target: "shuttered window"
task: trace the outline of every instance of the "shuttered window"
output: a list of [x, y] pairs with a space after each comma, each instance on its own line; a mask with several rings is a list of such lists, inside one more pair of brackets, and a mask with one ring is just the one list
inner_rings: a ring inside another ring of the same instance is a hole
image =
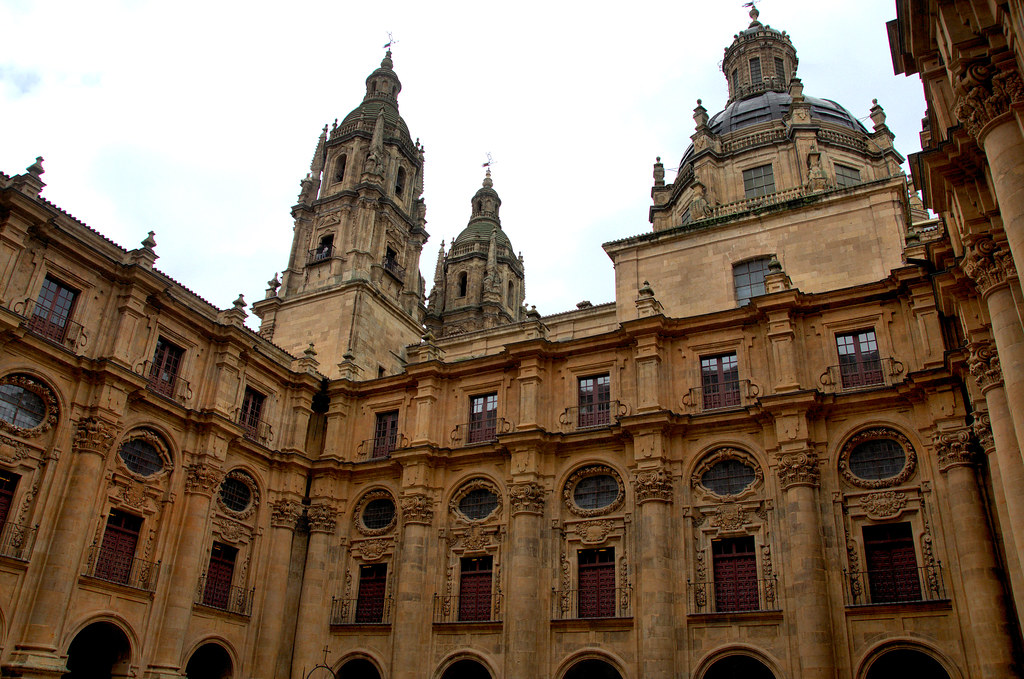
[[379, 623], [383, 622], [387, 572], [387, 564], [361, 565], [358, 594], [355, 613], [355, 623]]
[[491, 619], [491, 601], [493, 560], [491, 556], [467, 557], [461, 559], [459, 603], [459, 621], [486, 621]]
[[109, 516], [94, 570], [95, 577], [111, 582], [128, 584], [142, 522], [142, 518], [113, 509]]
[[749, 611], [759, 609], [756, 559], [753, 536], [718, 540], [712, 543], [714, 578], [715, 604], [717, 612]]
[[615, 617], [615, 563], [614, 548], [597, 549], [579, 550], [578, 555], [579, 583], [578, 606], [578, 618]]
[[882, 603], [921, 600], [921, 591], [912, 532], [909, 522], [871, 526], [865, 526], [863, 530], [871, 603]]

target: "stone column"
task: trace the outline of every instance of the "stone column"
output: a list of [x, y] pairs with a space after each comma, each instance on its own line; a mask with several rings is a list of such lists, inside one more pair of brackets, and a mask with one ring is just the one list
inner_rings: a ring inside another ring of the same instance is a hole
[[508, 597], [505, 601], [505, 625], [508, 631], [505, 676], [509, 679], [534, 679], [540, 676], [541, 641], [545, 636], [549, 615], [544, 607], [539, 584], [542, 580], [541, 547], [543, 526], [544, 490], [539, 484], [529, 481], [512, 485], [509, 490], [511, 511]]
[[420, 679], [426, 671], [422, 662], [427, 655], [433, 601], [426, 572], [428, 557], [430, 530], [433, 518], [433, 503], [428, 495], [421, 493], [408, 493], [401, 498], [403, 533], [398, 571], [395, 623], [393, 630], [393, 649], [391, 677], [395, 679]]
[[795, 624], [795, 640], [801, 671], [793, 673], [803, 679], [833, 679], [835, 675], [833, 643], [822, 531], [817, 495], [820, 475], [817, 456], [813, 451], [781, 453], [777, 459], [777, 472], [783, 495], [786, 534], [782, 537], [788, 564], [785, 574], [792, 609], [788, 614]]
[[325, 589], [332, 564], [329, 559], [329, 551], [336, 531], [337, 511], [333, 506], [325, 502], [314, 502], [307, 508], [307, 517], [310, 534], [303, 576], [292, 659], [292, 677], [304, 677], [303, 672], [309, 670], [322, 660], [322, 645], [328, 634], [330, 597]]
[[153, 655], [146, 673], [146, 677], [180, 677], [184, 639], [190, 620], [199, 580], [207, 556], [202, 550], [208, 533], [207, 524], [213, 491], [220, 485], [223, 475], [219, 469], [203, 463], [198, 463], [186, 467], [184, 498], [185, 506], [177, 542], [174, 548], [174, 561], [166, 584], [167, 593]]
[[963, 587], [962, 605], [968, 619], [966, 633], [976, 643], [971, 675], [979, 677], [1005, 677], [1014, 675], [1011, 630], [998, 566], [993, 548], [993, 541], [975, 473], [976, 454], [973, 449], [970, 428], [961, 428], [936, 434], [935, 444], [940, 472], [945, 476], [948, 502], [952, 521], [955, 552]]
[[259, 635], [251, 673], [251, 677], [273, 679], [276, 673], [284, 620], [289, 566], [292, 549], [292, 539], [297, 520], [301, 514], [302, 508], [298, 501], [282, 499], [271, 504], [271, 529], [268, 553], [268, 565], [264, 588], [265, 592], [261, 611]]
[[634, 480], [639, 518], [639, 572], [635, 579], [638, 589], [634, 600], [639, 604], [637, 614], [640, 627], [640, 675], [646, 679], [672, 679], [676, 676], [674, 658], [675, 634], [677, 625], [673, 615], [674, 585], [677, 579], [672, 562], [672, 554], [677, 543], [671, 527], [671, 505], [673, 498], [672, 480], [661, 466], [637, 471]]
[[16, 645], [10, 664], [24, 677], [61, 677], [66, 671], [57, 646], [66, 614], [79, 574], [78, 569], [83, 552], [90, 535], [89, 524], [94, 515], [93, 508], [103, 477], [104, 461], [114, 439], [115, 429], [112, 424], [96, 418], [83, 418], [78, 421], [73, 441], [70, 476], [47, 552], [45, 564], [22, 641]]

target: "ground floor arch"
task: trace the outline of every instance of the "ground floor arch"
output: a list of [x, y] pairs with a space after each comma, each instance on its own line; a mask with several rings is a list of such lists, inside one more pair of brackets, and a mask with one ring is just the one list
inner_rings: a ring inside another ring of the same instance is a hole
[[192, 654], [186, 665], [185, 672], [187, 679], [230, 679], [233, 675], [233, 663], [229, 654], [223, 646], [214, 642], [207, 642], [198, 647]]
[[68, 649], [67, 665], [68, 671], [63, 675], [63, 679], [119, 679], [129, 676], [132, 649], [128, 636], [120, 627], [111, 622], [102, 621], [89, 624], [78, 633], [71, 642]]
[[775, 679], [775, 675], [763, 662], [749, 655], [736, 654], [722, 657], [712, 663], [704, 673], [702, 679], [733, 679], [741, 677], [745, 679]]
[[587, 658], [579, 661], [570, 666], [564, 676], [564, 679], [623, 679], [618, 670], [611, 664], [603, 660], [595, 658]]
[[450, 665], [442, 674], [441, 679], [493, 679], [491, 674], [485, 666], [478, 661], [471, 659], [465, 658], [457, 661]]
[[337, 679], [382, 679], [379, 670], [373, 662], [365, 658], [353, 658], [343, 663], [336, 673]]
[[935, 658], [921, 651], [905, 648], [897, 648], [880, 653], [869, 666], [865, 679], [887, 679], [891, 677], [897, 677], [912, 676], [916, 679], [950, 679], [948, 672]]

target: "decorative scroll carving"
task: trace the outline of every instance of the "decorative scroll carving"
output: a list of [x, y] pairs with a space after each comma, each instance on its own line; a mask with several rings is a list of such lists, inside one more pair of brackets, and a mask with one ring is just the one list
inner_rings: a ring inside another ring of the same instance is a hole
[[433, 510], [432, 501], [430, 497], [424, 494], [417, 494], [405, 495], [401, 501], [402, 518], [404, 524], [431, 524], [433, 517]]
[[204, 463], [198, 463], [186, 467], [185, 492], [207, 495], [211, 495], [213, 488], [219, 485], [222, 478], [220, 470]]
[[78, 452], [89, 452], [106, 455], [109, 451], [114, 439], [114, 427], [110, 424], [96, 418], [84, 418], [78, 421], [73, 441], [73, 451]]
[[907, 496], [901, 492], [889, 490], [875, 493], [866, 496], [861, 499], [860, 504], [870, 519], [890, 519], [898, 517], [907, 503]]
[[584, 544], [592, 545], [604, 542], [608, 535], [615, 527], [615, 522], [608, 519], [603, 519], [599, 520], [577, 523], [573, 528], [574, 532]]
[[236, 520], [224, 517], [218, 517], [213, 521], [221, 538], [226, 542], [236, 544], [247, 542], [251, 535], [251, 529], [244, 524]]
[[619, 584], [621, 589], [620, 610], [628, 610], [630, 603], [630, 598], [631, 588], [629, 587], [628, 570], [628, 565], [626, 557], [624, 555], [620, 557], [619, 566]]
[[394, 499], [392, 495], [389, 491], [382, 489], [375, 489], [369, 491], [362, 496], [356, 506], [353, 513], [353, 523], [358, 532], [366, 536], [374, 536], [383, 535], [393, 530], [397, 522], [397, 511], [390, 522], [385, 526], [378, 528], [371, 528], [365, 525], [363, 521], [363, 514], [368, 504], [375, 500], [381, 499], [390, 501], [394, 505]]
[[936, 566], [938, 563], [934, 556], [933, 549], [933, 539], [931, 533], [930, 526], [926, 513], [922, 511], [923, 534], [921, 540], [922, 555], [925, 568], [926, 576], [928, 587], [934, 598], [940, 598], [942, 587], [940, 575]]
[[747, 523], [749, 516], [749, 512], [741, 510], [739, 506], [733, 503], [729, 503], [721, 506], [711, 516], [710, 525], [724, 532], [738, 531]]
[[362, 559], [369, 561], [376, 561], [380, 559], [383, 554], [394, 542], [388, 538], [376, 538], [359, 542], [358, 545]]
[[292, 500], [281, 499], [271, 503], [271, 526], [276, 527], [285, 528], [293, 531], [302, 512], [302, 506], [300, 502]]
[[[605, 465], [591, 465], [579, 469], [570, 476], [563, 489], [563, 497], [566, 507], [573, 513], [582, 517], [593, 517], [609, 513], [617, 509], [624, 502], [625, 492], [623, 483], [618, 473], [610, 467]], [[575, 504], [574, 493], [577, 484], [585, 478], [597, 475], [608, 475], [615, 479], [618, 489], [618, 494], [614, 501], [608, 505], [600, 508], [590, 509], [582, 508]]]
[[994, 346], [988, 341], [970, 342], [967, 346], [969, 353], [967, 361], [967, 366], [983, 392], [992, 387], [1003, 385], [1003, 378], [999, 356]]
[[20, 508], [17, 515], [17, 523], [20, 525], [26, 525], [28, 513], [33, 501], [39, 490], [39, 483], [37, 480], [24, 495]]
[[995, 450], [995, 444], [992, 430], [990, 417], [988, 412], [980, 411], [975, 413], [972, 425], [972, 430], [982, 449], [987, 454], [992, 454]]
[[958, 429], [939, 433], [935, 436], [934, 443], [938, 457], [939, 468], [942, 473], [956, 466], [970, 466], [975, 464], [977, 460], [977, 455], [972, 445], [970, 428], [965, 427]]
[[862, 591], [861, 575], [859, 552], [857, 544], [851, 537], [848, 530], [844, 528], [850, 576], [850, 583], [851, 593], [856, 601]]
[[250, 492], [250, 501], [247, 507], [240, 511], [233, 510], [224, 503], [220, 493], [217, 494], [216, 499], [218, 508], [225, 513], [233, 517], [244, 520], [249, 518], [254, 514], [258, 507], [260, 502], [260, 494], [258, 486], [253, 478], [247, 473], [239, 469], [235, 469], [227, 473], [223, 482], [232, 479], [236, 480], [244, 484]]
[[[6, 436], [0, 434], [0, 460], [10, 464], [17, 462], [29, 456], [30, 449], [26, 444]], [[8, 448], [13, 451], [8, 453]]]
[[127, 484], [121, 487], [120, 500], [127, 506], [141, 509], [146, 503], [145, 485], [134, 481], [129, 481]]
[[563, 533], [562, 538], [562, 548], [560, 558], [561, 584], [560, 611], [564, 614], [570, 612], [571, 602], [571, 591], [572, 587], [571, 574], [571, 568], [568, 556], [567, 548]]
[[766, 607], [768, 609], [774, 609], [776, 598], [775, 584], [770, 545], [767, 542], [761, 546], [762, 560], [762, 575], [765, 584], [764, 588]]
[[[839, 471], [844, 480], [857, 487], [869, 489], [877, 489], [901, 485], [911, 478], [916, 469], [917, 454], [909, 439], [898, 431], [883, 427], [877, 427], [860, 431], [846, 441], [839, 455]], [[902, 447], [905, 455], [904, 467], [894, 476], [882, 479], [864, 479], [854, 474], [849, 465], [849, 458], [854, 449], [862, 443], [877, 439], [889, 439], [894, 441]]]
[[[705, 553], [703, 549], [697, 548], [695, 556], [696, 568], [696, 579], [697, 583], [707, 583], [707, 566]], [[696, 603], [699, 610], [703, 610], [707, 604], [706, 595], [706, 587], [697, 587], [695, 590]]]
[[[490, 481], [483, 478], [475, 478], [463, 484], [452, 496], [449, 503], [449, 511], [460, 522], [473, 524], [497, 520], [500, 516], [503, 506], [500, 492], [496, 485]], [[493, 493], [497, 502], [496, 506], [492, 512], [485, 517], [474, 519], [463, 514], [460, 508], [460, 503], [466, 495], [475, 490], [481, 489]]]
[[533, 483], [523, 483], [514, 485], [509, 488], [509, 495], [512, 515], [520, 513], [529, 513], [542, 514], [544, 507], [544, 490], [539, 484]]
[[325, 503], [315, 503], [310, 505], [307, 511], [307, 519], [310, 532], [319, 532], [331, 534], [335, 533], [337, 511], [331, 506]]
[[804, 452], [780, 454], [777, 459], [777, 474], [783, 490], [800, 485], [818, 486], [820, 478], [817, 454], [808, 450]]
[[12, 374], [0, 379], [0, 385], [11, 385], [22, 388], [40, 398], [44, 406], [44, 412], [42, 420], [33, 427], [21, 427], [0, 418], [0, 430], [25, 438], [38, 436], [49, 430], [56, 424], [59, 414], [56, 397], [48, 387], [26, 375]]
[[637, 472], [635, 476], [634, 485], [638, 504], [650, 501], [672, 502], [673, 486], [671, 477], [661, 468]]
[[991, 238], [978, 238], [971, 244], [962, 266], [964, 273], [973, 280], [980, 293], [984, 296], [992, 290], [1009, 279], [1018, 276], [1011, 252], [997, 244]]
[[957, 98], [954, 108], [954, 114], [972, 136], [977, 137], [988, 123], [995, 118], [1009, 111], [1011, 105], [1024, 99], [1024, 83], [1016, 71], [979, 62], [966, 67], [957, 77]]

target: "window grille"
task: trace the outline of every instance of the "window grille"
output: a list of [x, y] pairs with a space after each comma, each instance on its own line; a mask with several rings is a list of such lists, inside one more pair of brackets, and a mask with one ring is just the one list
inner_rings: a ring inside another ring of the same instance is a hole
[[738, 460], [732, 459], [724, 459], [716, 463], [701, 476], [701, 485], [720, 496], [727, 496], [736, 495], [744, 491], [755, 479], [755, 470], [748, 465]]
[[858, 444], [851, 452], [849, 456], [849, 465], [851, 472], [860, 478], [867, 480], [876, 480], [892, 478], [902, 471], [906, 463], [906, 453], [899, 443], [891, 439], [875, 439]]
[[615, 478], [606, 474], [597, 474], [599, 475], [588, 476], [579, 481], [576, 485], [573, 492], [573, 500], [580, 509], [600, 509], [613, 504], [618, 497], [619, 487]]
[[0, 389], [0, 419], [16, 427], [27, 429], [32, 429], [42, 423], [46, 415], [46, 407], [42, 397], [17, 384], [1, 384]]
[[135, 438], [123, 443], [119, 450], [119, 455], [127, 468], [131, 471], [142, 476], [151, 476], [161, 471], [164, 467], [164, 461], [158, 449], [150, 442], [142, 438]]
[[392, 500], [384, 498], [378, 498], [369, 502], [363, 512], [362, 519], [363, 525], [372, 530], [378, 530], [386, 527], [392, 523], [395, 515], [395, 506]]
[[752, 86], [759, 84], [763, 81], [762, 75], [760, 58], [756, 57], [750, 59], [749, 62], [751, 81]]
[[498, 499], [494, 492], [485, 488], [477, 488], [467, 493], [461, 500], [459, 504], [459, 511], [468, 518], [473, 519], [483, 519], [491, 515], [497, 507]]
[[785, 72], [784, 59], [777, 57], [774, 58], [775, 73], [778, 78], [785, 80], [786, 75]]
[[219, 493], [222, 503], [230, 510], [237, 512], [243, 512], [250, 506], [252, 499], [252, 494], [248, 485], [242, 480], [234, 476], [227, 476], [221, 485]]

